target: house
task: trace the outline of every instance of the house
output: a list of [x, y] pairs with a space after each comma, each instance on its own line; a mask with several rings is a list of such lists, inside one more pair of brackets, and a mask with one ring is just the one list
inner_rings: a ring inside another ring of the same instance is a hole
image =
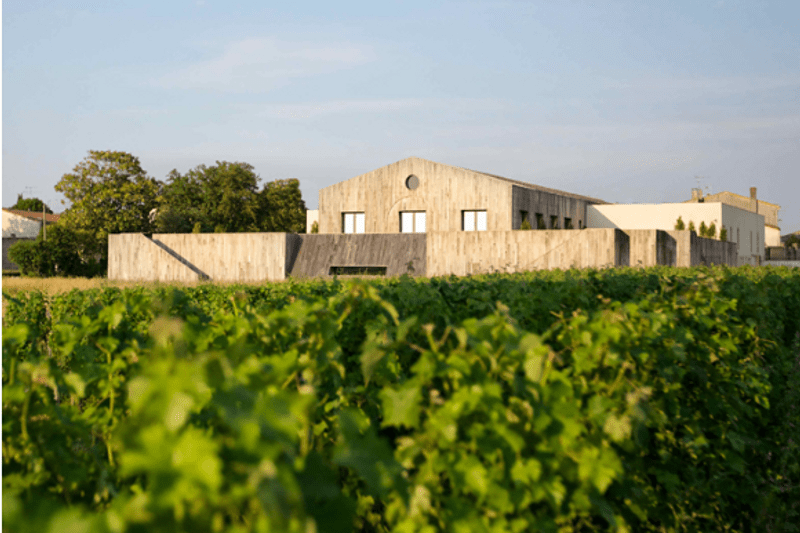
[[702, 189], [692, 189], [692, 199], [684, 203], [707, 203], [720, 202], [726, 205], [764, 216], [764, 245], [768, 247], [781, 246], [779, 220], [779, 212], [782, 206], [757, 199], [757, 187], [751, 187], [749, 197], [727, 191], [703, 196]]
[[[4, 208], [2, 210], [2, 260], [3, 270], [18, 270], [17, 265], [8, 260], [7, 252], [9, 247], [20, 240], [32, 240], [37, 238], [42, 227], [42, 220], [43, 214], [39, 212], [27, 211]], [[59, 220], [60, 215], [59, 214], [44, 214], [44, 220], [47, 225], [51, 225]]]

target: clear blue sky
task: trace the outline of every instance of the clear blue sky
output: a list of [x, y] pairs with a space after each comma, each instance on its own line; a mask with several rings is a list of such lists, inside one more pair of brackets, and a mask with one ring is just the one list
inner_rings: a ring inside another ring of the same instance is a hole
[[54, 185], [93, 149], [127, 151], [137, 156], [149, 174], [163, 181], [173, 167], [181, 171], [220, 160], [249, 162], [264, 181], [298, 177], [308, 208], [317, 208], [318, 189], [412, 155], [618, 202], [672, 202], [686, 200], [698, 182], [713, 192], [727, 190], [746, 195], [757, 185], [759, 199], [781, 204], [782, 233], [800, 230], [800, 1], [697, 0], [676, 2], [602, 2], [436, 1], [371, 2], [71, 1], [5, 0], [2, 5], [3, 206], [13, 205], [18, 193], [29, 191], [62, 209]]

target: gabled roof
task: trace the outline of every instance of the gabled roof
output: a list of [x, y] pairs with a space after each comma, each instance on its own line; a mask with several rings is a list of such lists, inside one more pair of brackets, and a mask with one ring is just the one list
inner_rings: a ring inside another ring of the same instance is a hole
[[[7, 208], [2, 208], [2, 210], [13, 214], [27, 218], [32, 220], [41, 221], [42, 219], [42, 212], [19, 210]], [[54, 223], [58, 221], [61, 215], [59, 214], [55, 214], [45, 213], [45, 221], [48, 223]]]

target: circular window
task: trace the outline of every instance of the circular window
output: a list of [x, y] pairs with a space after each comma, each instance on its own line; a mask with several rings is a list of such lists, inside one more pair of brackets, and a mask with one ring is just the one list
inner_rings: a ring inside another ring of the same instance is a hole
[[413, 174], [408, 176], [405, 183], [406, 187], [410, 190], [414, 190], [418, 188], [419, 184], [419, 179], [415, 174], [414, 176]]

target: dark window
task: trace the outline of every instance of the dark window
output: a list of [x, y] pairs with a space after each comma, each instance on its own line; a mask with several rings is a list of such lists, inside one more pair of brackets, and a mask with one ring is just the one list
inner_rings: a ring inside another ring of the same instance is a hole
[[582, 220], [579, 220], [579, 229], [583, 229], [583, 227]]
[[386, 275], [387, 267], [383, 266], [331, 266], [329, 273], [331, 275], [375, 275], [384, 276]]
[[550, 215], [550, 225], [551, 229], [559, 229], [558, 224], [558, 217], [554, 215]]
[[573, 229], [572, 219], [570, 218], [565, 217], [564, 220], [564, 229], [570, 230]]
[[537, 229], [541, 230], [546, 229], [546, 225], [545, 223], [543, 214], [539, 213], [535, 213], [536, 219], [536, 225]]
[[520, 210], [520, 225], [528, 219], [528, 211], [524, 210]]

